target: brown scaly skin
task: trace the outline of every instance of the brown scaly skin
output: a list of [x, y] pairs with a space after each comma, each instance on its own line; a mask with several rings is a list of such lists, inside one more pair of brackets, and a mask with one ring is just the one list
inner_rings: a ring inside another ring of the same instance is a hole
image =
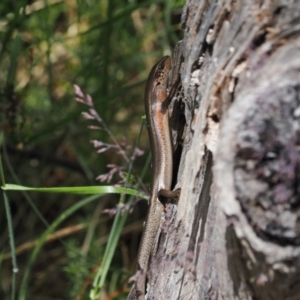
[[[171, 100], [174, 95], [167, 96], [167, 76], [171, 66], [171, 60], [169, 56], [165, 56], [153, 67], [148, 78], [145, 93], [145, 107], [148, 126], [148, 132], [152, 155], [152, 170], [151, 193], [147, 218], [139, 250], [137, 262], [137, 278], [126, 300], [145, 300], [145, 290], [148, 262], [155, 238], [159, 228], [162, 215], [164, 208], [163, 204], [159, 201], [158, 196], [162, 196], [169, 197], [178, 196], [178, 191], [170, 191], [172, 179], [172, 171], [173, 167], [172, 156], [172, 148], [169, 125], [168, 106]], [[172, 88], [171, 93], [174, 94], [176, 90]]]

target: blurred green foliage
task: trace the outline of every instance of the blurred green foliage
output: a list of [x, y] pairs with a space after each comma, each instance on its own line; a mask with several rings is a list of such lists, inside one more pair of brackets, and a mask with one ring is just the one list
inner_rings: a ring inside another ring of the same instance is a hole
[[[113, 143], [106, 130], [91, 130], [87, 126], [93, 124], [80, 116], [88, 108], [74, 101], [73, 83], [78, 85], [83, 92], [91, 95], [97, 111], [119, 143], [124, 144], [130, 157], [141, 126], [141, 117], [144, 113], [143, 97], [145, 81], [151, 68], [163, 55], [170, 54], [173, 47], [181, 37], [180, 16], [184, 0], [155, 1], [136, 0], [36, 0], [0, 1], [0, 144], [6, 182], [39, 187], [77, 186], [101, 184], [94, 179], [100, 174], [108, 173], [107, 164], [115, 164], [127, 170], [128, 164], [114, 149], [98, 155], [90, 141], [95, 139], [108, 143]], [[101, 212], [106, 208], [115, 208], [119, 197], [108, 195], [98, 202], [92, 202], [78, 210], [55, 230], [58, 236], [47, 242], [30, 268], [30, 276], [26, 291], [26, 299], [87, 299], [93, 279], [101, 262], [113, 218]], [[18, 254], [17, 259], [19, 270], [16, 277], [16, 299], [21, 298], [18, 293], [33, 244], [53, 221], [81, 198], [73, 195], [41, 194], [24, 194], [8, 193], [14, 236]], [[140, 202], [126, 223], [104, 287], [98, 299], [124, 299], [129, 287], [126, 280], [134, 271], [137, 248], [147, 205]], [[0, 246], [1, 252], [0, 299], [12, 299], [12, 272], [7, 224], [4, 203], [0, 202]], [[139, 175], [147, 159], [145, 155], [134, 160], [133, 176]], [[144, 130], [138, 148], [149, 150], [147, 135]], [[121, 179], [115, 175], [112, 182], [116, 183]]]

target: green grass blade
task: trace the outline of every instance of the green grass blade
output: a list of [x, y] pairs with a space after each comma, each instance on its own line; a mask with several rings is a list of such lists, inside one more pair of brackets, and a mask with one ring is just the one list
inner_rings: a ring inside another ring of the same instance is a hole
[[35, 188], [18, 185], [12, 184], [7, 184], [1, 189], [8, 191], [8, 190], [21, 191], [43, 192], [54, 193], [62, 193], [77, 194], [81, 195], [86, 194], [91, 194], [95, 195], [104, 194], [126, 194], [139, 197], [145, 199], [149, 199], [146, 195], [134, 189], [126, 188], [122, 187], [106, 186], [93, 186], [71, 187], [61, 187], [39, 188]]
[[[99, 268], [94, 280], [93, 287], [90, 293], [90, 299], [95, 300], [99, 299], [99, 291], [104, 285], [108, 271], [110, 267], [117, 245], [120, 236], [128, 216], [129, 210], [127, 209], [123, 212], [122, 207], [118, 207], [118, 210], [116, 215], [114, 221], [109, 237], [103, 258], [103, 260], [100, 268]], [[129, 201], [132, 202], [133, 198]]]

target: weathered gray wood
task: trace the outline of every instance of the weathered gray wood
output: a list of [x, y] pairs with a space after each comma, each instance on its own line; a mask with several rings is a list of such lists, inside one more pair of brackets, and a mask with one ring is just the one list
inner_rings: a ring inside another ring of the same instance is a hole
[[184, 36], [182, 47], [184, 60], [181, 71], [186, 122], [178, 185], [182, 188], [179, 205], [168, 204], [166, 212], [152, 257], [149, 272], [148, 299], [300, 299], [300, 128], [300, 1], [255, 1], [243, 0], [203, 1], [191, 0], [186, 3], [182, 18]]

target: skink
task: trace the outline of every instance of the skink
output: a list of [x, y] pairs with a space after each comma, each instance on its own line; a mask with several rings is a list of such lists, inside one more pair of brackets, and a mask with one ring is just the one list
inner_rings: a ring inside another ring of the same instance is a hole
[[151, 191], [149, 205], [149, 209], [145, 226], [138, 254], [136, 280], [126, 300], [145, 300], [145, 290], [148, 262], [155, 238], [159, 228], [162, 215], [164, 208], [163, 204], [159, 200], [159, 196], [170, 197], [178, 196], [178, 192], [171, 192], [172, 172], [173, 167], [172, 148], [170, 133], [169, 123], [168, 106], [176, 91], [173, 87], [168, 97], [167, 92], [167, 76], [171, 66], [171, 60], [169, 56], [165, 56], [153, 67], [148, 78], [145, 93], [145, 107], [148, 126], [148, 132], [152, 155], [152, 170]]

